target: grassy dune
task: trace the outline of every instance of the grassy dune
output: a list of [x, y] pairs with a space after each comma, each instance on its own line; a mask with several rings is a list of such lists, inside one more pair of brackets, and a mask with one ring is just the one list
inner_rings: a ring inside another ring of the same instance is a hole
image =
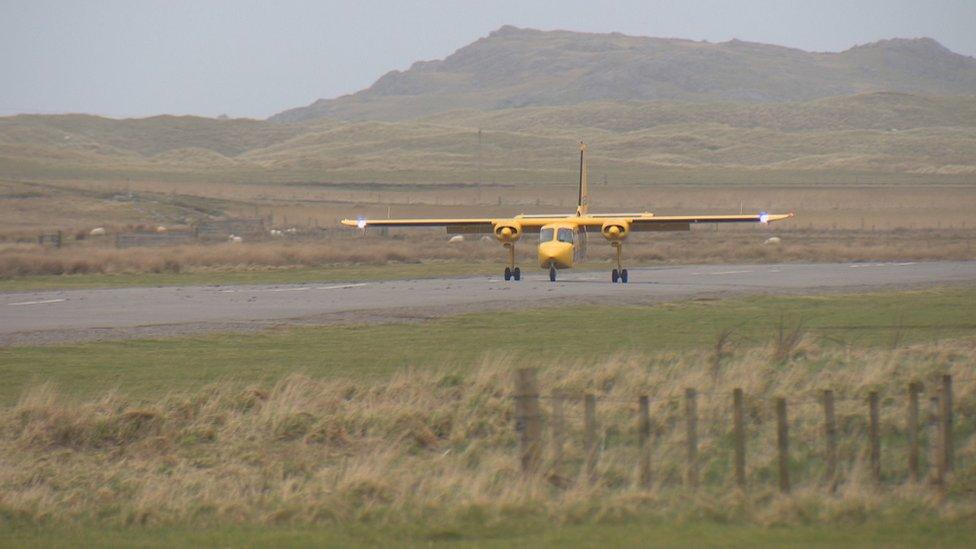
[[974, 99], [966, 97], [945, 98], [880, 93], [795, 103], [766, 105], [723, 103], [691, 104], [680, 102], [599, 102], [560, 107], [538, 107], [485, 111], [456, 111], [419, 119], [391, 122], [370, 121], [354, 122], [316, 121], [300, 124], [164, 116], [140, 120], [111, 120], [83, 115], [0, 117], [0, 176], [32, 179], [141, 180], [252, 183], [295, 181], [425, 183], [486, 182], [532, 184], [572, 181], [573, 175], [572, 150], [580, 137], [590, 142], [593, 168], [616, 184], [683, 183], [814, 183], [826, 181], [845, 183], [970, 183], [975, 172]]

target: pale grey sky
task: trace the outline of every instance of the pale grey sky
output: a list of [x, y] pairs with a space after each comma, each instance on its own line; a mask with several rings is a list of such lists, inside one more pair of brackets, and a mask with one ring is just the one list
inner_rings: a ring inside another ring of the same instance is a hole
[[389, 70], [408, 68], [414, 61], [441, 58], [505, 24], [528, 27], [723, 41], [735, 38], [821, 51], [839, 51], [855, 45], [891, 37], [932, 37], [959, 54], [976, 55], [976, 0], [729, 0], [623, 0], [612, 2], [569, 0], [409, 1], [213, 0], [0, 0], [0, 117], [21, 112], [85, 112], [117, 117], [138, 117], [162, 114], [230, 115], [263, 118], [279, 111], [363, 89]]

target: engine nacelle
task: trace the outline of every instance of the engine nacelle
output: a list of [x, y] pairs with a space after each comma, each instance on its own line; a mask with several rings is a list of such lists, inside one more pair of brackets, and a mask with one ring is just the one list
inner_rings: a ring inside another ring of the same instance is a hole
[[506, 243], [514, 243], [521, 237], [523, 232], [521, 224], [514, 222], [509, 222], [502, 224], [496, 224], [494, 228], [495, 237], [501, 242]]
[[613, 221], [608, 221], [603, 224], [601, 228], [601, 234], [608, 240], [612, 242], [618, 242], [624, 240], [629, 233], [629, 223], [621, 220], [617, 220]]

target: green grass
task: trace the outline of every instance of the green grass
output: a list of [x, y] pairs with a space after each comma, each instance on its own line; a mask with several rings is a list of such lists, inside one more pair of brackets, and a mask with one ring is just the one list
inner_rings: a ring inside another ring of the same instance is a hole
[[577, 306], [498, 313], [468, 314], [418, 323], [293, 327], [252, 334], [223, 334], [155, 340], [136, 340], [0, 349], [0, 403], [12, 403], [27, 385], [50, 381], [73, 395], [88, 396], [115, 387], [134, 398], [155, 396], [164, 391], [188, 389], [217, 380], [269, 382], [296, 371], [313, 376], [377, 379], [403, 368], [436, 365], [465, 370], [487, 353], [509, 353], [517, 360], [554, 361], [565, 359], [595, 360], [625, 351], [649, 352], [711, 349], [720, 331], [733, 327], [733, 342], [747, 347], [771, 342], [782, 324], [788, 328], [801, 323], [809, 338], [822, 344], [882, 347], [971, 335], [976, 327], [976, 288], [954, 288], [923, 291], [805, 297], [761, 296], [720, 300], [701, 300], [636, 307]]
[[288, 284], [317, 282], [408, 279], [413, 278], [433, 278], [447, 276], [466, 276], [494, 274], [499, 268], [497, 263], [442, 261], [418, 263], [397, 263], [385, 265], [343, 265], [309, 268], [257, 271], [239, 271], [227, 272], [211, 271], [175, 273], [106, 274], [40, 275], [0, 279], [0, 292], [26, 291], [60, 289], [74, 289], [146, 286], [260, 284]]
[[[132, 287], [262, 284], [299, 284], [303, 283], [372, 281], [473, 276], [500, 276], [504, 262], [434, 260], [414, 263], [391, 263], [380, 265], [339, 265], [311, 268], [245, 271], [192, 271], [181, 273], [82, 274], [54, 275], [35, 275], [0, 279], [0, 292], [14, 292]], [[578, 272], [610, 270], [608, 264], [595, 261], [575, 265], [574, 271]], [[639, 262], [632, 262], [633, 267], [644, 266]]]
[[659, 520], [560, 525], [530, 520], [509, 524], [470, 524], [463, 527], [397, 527], [356, 524], [325, 527], [287, 527], [265, 528], [247, 527], [214, 529], [130, 528], [125, 529], [65, 528], [14, 528], [0, 535], [0, 546], [88, 547], [133, 547], [213, 546], [230, 547], [386, 546], [394, 545], [419, 546], [446, 545], [468, 547], [552, 546], [599, 547], [658, 546], [700, 547], [705, 546], [740, 547], [769, 546], [859, 546], [914, 547], [925, 545], [972, 547], [976, 542], [976, 527], [963, 524], [945, 524], [937, 520], [926, 521], [917, 519], [904, 521], [882, 521], [863, 524], [796, 525], [788, 527], [722, 524], [703, 521], [666, 523]]

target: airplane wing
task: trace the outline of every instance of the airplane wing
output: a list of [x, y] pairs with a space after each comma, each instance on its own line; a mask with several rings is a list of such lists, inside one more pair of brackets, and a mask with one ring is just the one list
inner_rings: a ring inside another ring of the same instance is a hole
[[364, 229], [368, 227], [446, 227], [449, 233], [492, 233], [496, 220], [488, 219], [452, 219], [448, 218], [440, 219], [371, 219], [359, 218], [354, 220], [344, 219], [340, 221], [342, 225]]
[[691, 224], [708, 223], [757, 223], [764, 224], [791, 218], [795, 214], [769, 214], [764, 211], [758, 214], [750, 215], [694, 215], [660, 216], [649, 213], [631, 214], [593, 214], [580, 221], [589, 227], [599, 227], [609, 222], [616, 220], [628, 223], [631, 231], [677, 231], [690, 230]]
[[600, 227], [606, 223], [616, 220], [627, 222], [633, 231], [672, 231], [689, 230], [692, 223], [733, 223], [740, 222], [767, 223], [793, 217], [793, 214], [768, 214], [763, 212], [755, 215], [708, 215], [686, 216], [658, 216], [651, 213], [601, 214], [582, 216], [536, 215], [520, 215], [510, 218], [464, 218], [398, 219], [343, 219], [341, 225], [363, 229], [370, 227], [445, 227], [447, 232], [456, 234], [493, 233], [495, 227], [500, 225], [517, 224], [526, 232], [536, 232], [544, 225], [559, 222], [568, 222], [589, 227]]

